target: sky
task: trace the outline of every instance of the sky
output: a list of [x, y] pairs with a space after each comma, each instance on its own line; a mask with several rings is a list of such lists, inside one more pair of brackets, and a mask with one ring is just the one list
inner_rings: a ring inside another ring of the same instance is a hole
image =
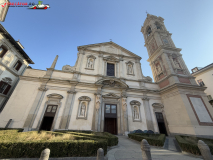
[[[148, 57], [147, 49], [144, 45], [144, 39], [140, 30], [146, 18], [146, 11], [150, 14], [163, 17], [167, 30], [172, 34], [172, 38], [176, 47], [182, 49], [181, 53], [189, 70], [195, 67], [204, 67], [213, 62], [213, 52], [212, 48], [213, 44], [213, 0], [58, 0], [43, 0], [43, 4], [48, 4], [51, 6], [46, 10], [32, 10], [25, 7], [10, 7], [5, 22], [0, 22], [15, 40], [20, 40], [21, 44], [25, 47], [25, 51], [36, 64], [31, 65], [31, 68], [45, 70], [50, 67], [56, 55], [60, 55], [56, 67], [57, 70], [61, 70], [64, 65], [74, 65], [77, 59], [77, 46], [99, 43], [109, 42], [111, 38], [113, 42], [142, 57], [141, 63], [144, 76], [152, 76], [151, 69], [147, 61]], [[37, 5], [38, 1], [28, 0], [10, 0], [10, 2], [33, 2]]]

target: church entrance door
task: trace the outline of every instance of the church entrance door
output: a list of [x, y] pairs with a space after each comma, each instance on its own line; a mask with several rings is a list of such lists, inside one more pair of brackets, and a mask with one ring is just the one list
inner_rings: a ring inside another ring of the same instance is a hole
[[57, 106], [53, 105], [48, 105], [43, 118], [41, 125], [40, 130], [43, 130], [50, 131], [52, 127], [52, 125], [55, 115], [57, 108]]
[[158, 123], [159, 131], [161, 134], [165, 134], [167, 136], [168, 135], [166, 129], [163, 116], [162, 113], [158, 112], [154, 113], [156, 114], [157, 121]]
[[107, 132], [111, 133], [112, 134], [117, 134], [117, 105], [113, 104], [106, 104], [105, 107], [104, 125], [104, 131]]

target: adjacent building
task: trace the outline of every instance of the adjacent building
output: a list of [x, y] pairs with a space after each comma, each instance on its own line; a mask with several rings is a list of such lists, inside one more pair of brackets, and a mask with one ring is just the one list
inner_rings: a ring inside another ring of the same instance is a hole
[[8, 0], [1, 0], [0, 5], [0, 21], [4, 22], [9, 8], [8, 2], [9, 3], [11, 2]]
[[204, 86], [208, 88], [204, 91], [206, 93], [210, 104], [213, 105], [213, 98], [212, 100], [213, 92], [213, 63], [211, 64], [210, 64], [204, 67], [196, 67], [191, 70], [192, 72], [192, 76], [196, 77], [195, 80], [199, 86]]
[[2, 111], [11, 94], [16, 86], [19, 80], [19, 76], [22, 75], [25, 70], [29, 64], [34, 64], [33, 62], [26, 53], [25, 54], [24, 48], [19, 41], [15, 41], [12, 36], [8, 33], [4, 27], [0, 24], [0, 111]]
[[82, 130], [105, 131], [114, 134], [122, 135], [137, 129], [146, 130], [163, 133], [170, 135], [181, 134], [205, 136], [213, 135], [213, 110], [204, 91], [207, 87], [198, 86], [194, 78], [190, 73], [182, 57], [181, 50], [175, 46], [171, 37], [164, 24], [164, 18], [148, 14], [141, 30], [148, 52], [150, 64], [155, 82], [152, 82], [152, 78], [143, 75], [140, 62], [141, 57], [124, 48], [113, 42], [100, 43], [78, 47], [78, 57], [75, 66], [66, 65], [60, 70], [56, 70], [55, 66], [58, 59], [57, 55], [50, 68], [46, 70], [26, 69], [25, 73], [20, 77], [20, 81], [7, 104], [0, 117], [0, 127], [5, 127], [10, 119], [12, 120], [8, 127], [13, 128], [23, 128], [27, 131], [36, 130]]

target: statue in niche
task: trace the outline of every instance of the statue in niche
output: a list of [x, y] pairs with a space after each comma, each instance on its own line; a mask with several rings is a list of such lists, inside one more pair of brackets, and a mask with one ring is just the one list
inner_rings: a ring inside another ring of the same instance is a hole
[[128, 72], [128, 74], [133, 74], [133, 69], [131, 64], [129, 64], [127, 68]]
[[134, 106], [134, 119], [139, 119], [138, 107], [136, 106]]
[[157, 73], [158, 75], [162, 73], [162, 69], [159, 63], [158, 65], [157, 63], [156, 67]]
[[173, 61], [175, 65], [176, 68], [181, 69], [180, 65], [176, 58], [174, 58]]
[[88, 68], [94, 69], [93, 68], [93, 64], [94, 66], [93, 61], [93, 59], [90, 58], [88, 61]]
[[85, 117], [86, 107], [85, 103], [82, 103], [81, 105], [80, 112], [80, 116]]

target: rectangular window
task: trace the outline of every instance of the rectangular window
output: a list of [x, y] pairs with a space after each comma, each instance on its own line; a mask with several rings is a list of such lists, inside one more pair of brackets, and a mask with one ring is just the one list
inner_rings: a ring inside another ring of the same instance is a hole
[[7, 95], [8, 92], [11, 87], [10, 85], [2, 81], [0, 81], [0, 93]]
[[205, 85], [203, 81], [202, 80], [202, 79], [198, 80], [197, 80], [199, 85], [202, 86], [204, 86]]
[[107, 76], [115, 76], [115, 69], [114, 64], [108, 63], [107, 64]]
[[18, 60], [14, 66], [13, 68], [18, 71], [22, 65], [22, 63]]
[[0, 58], [1, 58], [5, 55], [8, 50], [7, 51], [6, 47], [2, 46], [0, 48]]

